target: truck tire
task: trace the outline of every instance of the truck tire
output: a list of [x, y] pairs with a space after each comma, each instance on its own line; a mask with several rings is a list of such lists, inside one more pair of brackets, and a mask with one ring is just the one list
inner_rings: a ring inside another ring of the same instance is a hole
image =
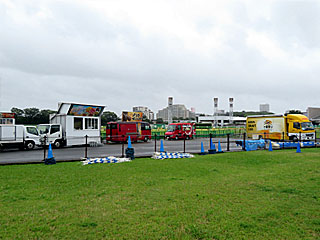
[[179, 139], [177, 135], [175, 138], [175, 140], [178, 140]]
[[57, 140], [54, 142], [54, 148], [61, 148], [62, 146], [62, 145], [61, 141]]
[[293, 136], [292, 138], [293, 142], [297, 142], [298, 140], [297, 136]]
[[149, 138], [147, 136], [144, 138], [144, 142], [148, 142]]
[[25, 144], [25, 149], [27, 150], [31, 150], [35, 147], [35, 143], [32, 141], [27, 141]]

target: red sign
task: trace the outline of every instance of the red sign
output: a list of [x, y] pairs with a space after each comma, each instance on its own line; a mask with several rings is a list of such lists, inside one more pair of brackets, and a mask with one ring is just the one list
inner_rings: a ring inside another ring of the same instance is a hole
[[3, 118], [15, 118], [15, 113], [0, 113], [0, 117]]

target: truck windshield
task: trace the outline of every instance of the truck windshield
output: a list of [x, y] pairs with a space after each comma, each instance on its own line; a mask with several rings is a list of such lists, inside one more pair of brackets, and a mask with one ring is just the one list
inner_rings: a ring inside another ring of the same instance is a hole
[[314, 127], [312, 123], [310, 122], [302, 122], [301, 125], [301, 129], [305, 131], [308, 130], [314, 130]]
[[28, 133], [34, 135], [39, 135], [37, 129], [34, 127], [26, 127]]
[[40, 133], [41, 134], [45, 134], [49, 132], [50, 126], [51, 125], [40, 125], [39, 127], [38, 125], [38, 129]]
[[169, 125], [167, 131], [168, 132], [174, 132], [176, 127], [175, 125]]

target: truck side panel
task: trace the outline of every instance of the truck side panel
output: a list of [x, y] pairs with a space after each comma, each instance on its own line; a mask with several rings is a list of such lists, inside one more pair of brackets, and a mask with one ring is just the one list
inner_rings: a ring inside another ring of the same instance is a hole
[[65, 120], [66, 122], [66, 131], [65, 129], [66, 136], [66, 140], [67, 146], [80, 145], [85, 144], [85, 137], [87, 134], [88, 138], [88, 143], [93, 142], [97, 143], [101, 143], [100, 130], [99, 126], [101, 126], [100, 121], [100, 120], [97, 116], [96, 119], [98, 119], [98, 129], [85, 129], [85, 118], [89, 118], [80, 116], [76, 117], [82, 119], [83, 124], [83, 128], [84, 129], [80, 130], [75, 129], [74, 124], [74, 116], [71, 116], [67, 115]]
[[287, 138], [286, 134], [283, 136], [283, 133], [286, 133], [286, 130], [285, 119], [282, 117], [251, 117], [253, 118], [248, 117], [247, 120], [247, 129], [248, 137], [250, 137], [254, 139], [265, 138], [281, 140], [284, 137]]
[[0, 141], [4, 141], [13, 142], [13, 141], [18, 142], [23, 142], [24, 140], [24, 130], [22, 125], [1, 125], [0, 128]]

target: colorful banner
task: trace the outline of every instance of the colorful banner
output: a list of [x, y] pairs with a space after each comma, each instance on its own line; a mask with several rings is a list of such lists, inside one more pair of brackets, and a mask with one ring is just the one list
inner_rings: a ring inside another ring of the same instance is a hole
[[68, 114], [68, 115], [79, 116], [93, 116], [97, 117], [101, 115], [104, 108], [104, 107], [97, 106], [93, 106], [83, 105], [72, 104], [69, 109]]
[[143, 115], [143, 113], [141, 112], [122, 112], [122, 121], [126, 122], [137, 121], [142, 121]]

